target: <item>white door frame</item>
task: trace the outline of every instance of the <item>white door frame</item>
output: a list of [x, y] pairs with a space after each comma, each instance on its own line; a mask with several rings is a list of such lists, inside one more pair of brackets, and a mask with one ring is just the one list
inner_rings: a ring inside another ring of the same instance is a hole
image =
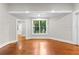
[[17, 30], [18, 21], [24, 21], [26, 20], [16, 19], [16, 41], [18, 39], [17, 36], [19, 34], [20, 34], [22, 33], [18, 33]]

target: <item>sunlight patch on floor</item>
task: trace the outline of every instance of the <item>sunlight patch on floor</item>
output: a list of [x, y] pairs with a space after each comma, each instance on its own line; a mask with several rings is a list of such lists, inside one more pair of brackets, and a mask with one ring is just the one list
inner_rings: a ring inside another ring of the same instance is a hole
[[46, 48], [46, 43], [42, 42], [40, 42], [40, 54], [42, 55], [46, 55], [47, 53], [47, 48], [46, 50], [47, 46]]

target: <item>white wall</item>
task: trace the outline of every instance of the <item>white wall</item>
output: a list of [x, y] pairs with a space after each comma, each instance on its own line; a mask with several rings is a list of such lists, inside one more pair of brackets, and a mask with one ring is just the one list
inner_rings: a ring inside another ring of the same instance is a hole
[[1, 4], [0, 2], [0, 46], [6, 43], [7, 42], [15, 40], [15, 35], [16, 31], [15, 33], [16, 28], [15, 23], [16, 25], [16, 20], [15, 22], [16, 19], [12, 16], [8, 14], [7, 5], [8, 4], [2, 4], [4, 3]]
[[9, 33], [9, 25], [7, 19], [7, 13], [6, 9], [7, 9], [5, 4], [0, 4], [0, 44], [2, 44], [4, 42], [9, 41], [9, 35], [8, 37]]
[[9, 41], [15, 41], [16, 39], [16, 19], [18, 19], [10, 15], [8, 15], [9, 19], [8, 18], [9, 22]]
[[63, 17], [62, 18], [55, 21], [50, 20], [50, 21], [49, 25], [51, 26], [50, 29], [50, 36], [54, 38], [61, 39], [63, 40], [61, 41], [65, 40], [63, 41], [68, 41], [73, 42], [72, 37], [72, 14], [68, 14], [70, 15], [67, 15]]
[[74, 11], [79, 10], [79, 3], [75, 3], [73, 7], [73, 9]]
[[8, 7], [9, 11], [49, 11], [53, 10], [60, 11], [72, 11], [73, 9], [73, 4], [71, 3], [45, 3], [47, 4], [41, 3], [30, 3], [32, 4], [28, 3], [29, 4], [25, 3], [10, 3], [12, 4], [8, 4]]

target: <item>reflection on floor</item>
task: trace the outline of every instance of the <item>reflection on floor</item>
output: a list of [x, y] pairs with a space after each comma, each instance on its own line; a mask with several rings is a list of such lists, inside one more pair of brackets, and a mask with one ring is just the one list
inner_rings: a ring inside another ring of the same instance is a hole
[[[77, 54], [79, 54], [79, 46], [71, 44], [70, 44], [63, 42], [58, 41], [51, 39], [28, 39], [30, 40], [25, 40], [21, 42], [21, 44], [17, 42], [9, 44], [1, 48], [0, 49], [0, 54], [2, 55], [6, 54], [7, 55], [67, 55], [74, 54], [72, 55]], [[20, 47], [20, 48], [19, 49], [19, 47]]]

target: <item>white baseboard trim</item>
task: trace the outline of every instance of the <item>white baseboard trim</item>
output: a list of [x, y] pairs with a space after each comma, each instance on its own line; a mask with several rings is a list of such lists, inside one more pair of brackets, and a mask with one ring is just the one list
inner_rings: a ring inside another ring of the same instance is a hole
[[55, 40], [68, 43], [73, 44], [78, 44], [75, 42], [66, 40], [57, 38], [51, 37], [30, 37], [27, 39], [36, 38], [42, 38], [46, 39], [44, 38], [48, 39], [46, 38]]
[[62, 39], [50, 37], [50, 39], [51, 39], [59, 41], [68, 43], [73, 44], [77, 44], [77, 43], [70, 41]]
[[1, 48], [7, 45], [8, 44], [13, 43], [18, 41], [16, 40], [12, 41], [9, 41], [2, 44], [0, 44], [0, 48]]

